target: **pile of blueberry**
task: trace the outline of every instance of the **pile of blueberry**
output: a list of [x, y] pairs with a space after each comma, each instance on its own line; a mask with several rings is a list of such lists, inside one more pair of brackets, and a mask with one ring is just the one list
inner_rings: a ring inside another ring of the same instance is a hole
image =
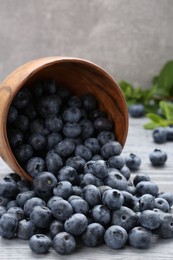
[[74, 96], [65, 88], [56, 87], [54, 80], [45, 80], [39, 83], [32, 88], [22, 88], [15, 97], [9, 111], [7, 126], [10, 145], [17, 159], [22, 166], [33, 178], [33, 183], [28, 182], [15, 173], [10, 173], [0, 181], [0, 234], [3, 238], [10, 239], [16, 237], [29, 241], [29, 245], [32, 251], [38, 254], [47, 253], [52, 246], [58, 254], [68, 254], [74, 251], [79, 239], [85, 246], [95, 247], [103, 243], [113, 249], [119, 249], [128, 244], [136, 248], [149, 248], [152, 243], [152, 236], [156, 233], [162, 238], [173, 238], [173, 216], [170, 211], [173, 204], [173, 194], [169, 192], [160, 192], [156, 183], [152, 182], [149, 176], [144, 174], [138, 174], [130, 181], [131, 172], [139, 169], [142, 160], [132, 153], [125, 159], [121, 154], [122, 148], [119, 142], [115, 140], [114, 126], [105, 113], [99, 110], [97, 101], [93, 95], [87, 93], [81, 97]]

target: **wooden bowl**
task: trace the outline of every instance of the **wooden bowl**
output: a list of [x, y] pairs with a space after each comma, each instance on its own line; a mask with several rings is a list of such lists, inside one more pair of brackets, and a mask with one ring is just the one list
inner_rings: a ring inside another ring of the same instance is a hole
[[88, 92], [93, 93], [96, 97], [102, 110], [106, 111], [114, 123], [115, 127], [115, 132], [117, 140], [124, 146], [126, 140], [128, 129], [128, 113], [124, 97], [118, 85], [108, 73], [98, 66], [88, 61], [82, 59], [67, 57], [47, 57], [45, 58], [37, 59], [23, 65], [10, 74], [2, 83], [0, 87], [0, 154], [3, 160], [9, 165], [11, 169], [32, 182], [32, 177], [24, 171], [17, 161], [9, 144], [6, 123], [9, 108], [14, 97], [19, 90], [25, 85], [32, 85], [33, 82], [39, 79], [50, 78], [54, 78], [57, 82], [60, 85], [68, 87], [75, 95], [81, 95]]

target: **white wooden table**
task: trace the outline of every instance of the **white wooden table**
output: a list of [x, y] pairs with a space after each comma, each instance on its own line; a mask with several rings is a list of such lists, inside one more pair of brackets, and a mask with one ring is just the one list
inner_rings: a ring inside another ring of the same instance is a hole
[[[158, 239], [157, 237], [153, 237], [153, 243], [150, 249], [144, 250], [140, 250], [127, 246], [120, 250], [112, 250], [105, 245], [94, 248], [90, 248], [83, 246], [78, 246], [77, 250], [72, 254], [67, 256], [63, 256], [56, 254], [54, 250], [50, 250], [50, 253], [46, 255], [36, 255], [31, 252], [28, 246], [28, 242], [19, 239], [7, 240], [0, 238], [0, 260], [6, 260], [13, 259], [17, 260], [36, 259], [58, 259], [81, 260], [87, 259], [90, 260], [96, 260], [129, 259], [137, 260], [144, 259], [160, 260], [169, 259], [173, 260], [173, 240], [168, 240]], [[173, 142], [165, 143], [167, 144], [158, 145], [153, 142], [151, 132], [143, 129], [142, 125], [149, 120], [145, 119], [130, 119], [129, 131], [127, 141], [123, 151], [124, 155], [128, 154], [132, 152], [141, 157], [142, 161], [142, 164], [138, 172], [146, 173], [146, 174], [150, 175], [151, 179], [159, 185], [160, 191], [169, 191], [173, 192]], [[167, 162], [165, 166], [160, 168], [156, 168], [152, 167], [149, 161], [148, 154], [156, 148], [159, 148], [167, 152], [168, 156]], [[0, 159], [0, 177], [3, 177], [7, 173], [11, 171], [4, 162]], [[132, 174], [133, 179], [134, 174]]]

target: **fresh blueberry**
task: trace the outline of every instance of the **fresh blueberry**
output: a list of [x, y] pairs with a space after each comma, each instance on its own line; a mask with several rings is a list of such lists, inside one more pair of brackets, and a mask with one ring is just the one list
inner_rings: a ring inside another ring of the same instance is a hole
[[99, 223], [104, 226], [109, 224], [111, 219], [111, 213], [109, 209], [104, 205], [97, 205], [93, 207], [91, 213], [93, 218], [95, 222]]
[[107, 185], [111, 187], [112, 188], [120, 190], [125, 190], [128, 184], [127, 179], [116, 169], [111, 169], [108, 173], [108, 175], [104, 180], [105, 185]]
[[165, 239], [172, 238], [173, 238], [173, 215], [169, 213], [167, 213], [159, 215], [161, 216], [161, 224], [159, 228], [158, 229], [158, 233], [160, 237]]
[[123, 204], [124, 200], [124, 198], [122, 194], [119, 190], [113, 189], [108, 189], [110, 190], [106, 190], [103, 194], [102, 197], [102, 201], [105, 206], [106, 206], [111, 210], [115, 210], [120, 209]]
[[101, 200], [101, 195], [98, 189], [95, 185], [89, 184], [90, 185], [86, 185], [83, 189], [83, 195], [84, 201], [85, 199], [88, 203], [90, 207], [92, 207], [96, 205], [100, 204]]
[[64, 231], [64, 226], [62, 221], [57, 220], [53, 220], [50, 224], [49, 230], [49, 234], [52, 239], [58, 234], [59, 234], [59, 233]]
[[87, 112], [97, 109], [98, 103], [97, 105], [97, 101], [94, 95], [90, 93], [87, 93], [83, 95], [82, 98], [82, 103], [83, 109], [87, 111]]
[[89, 247], [95, 247], [102, 244], [104, 242], [104, 238], [105, 230], [103, 226], [101, 224], [97, 223], [92, 223], [88, 225], [82, 236], [82, 241], [84, 244], [85, 245]]
[[79, 186], [75, 185], [72, 187], [73, 191], [74, 196], [75, 195], [82, 196], [82, 188]]
[[100, 153], [100, 150], [101, 148], [98, 142], [98, 139], [96, 138], [89, 138], [85, 140], [84, 145], [89, 148], [92, 152], [94, 154]]
[[30, 216], [31, 221], [33, 222], [36, 227], [43, 228], [48, 228], [52, 220], [52, 215], [51, 211], [48, 207], [44, 206], [38, 206], [40, 205], [36, 206], [32, 209]]
[[122, 151], [122, 147], [120, 143], [116, 141], [110, 141], [108, 142], [104, 145], [102, 146], [101, 150], [101, 154], [105, 160], [106, 159], [107, 159], [113, 156], [120, 155], [120, 154]]
[[139, 226], [135, 227], [129, 232], [129, 242], [131, 246], [135, 248], [146, 249], [150, 247], [151, 245], [152, 235], [151, 231], [143, 227]]
[[63, 122], [60, 116], [52, 115], [51, 115], [47, 117], [45, 121], [45, 124], [48, 130], [50, 130], [52, 132], [59, 132], [61, 131], [63, 126]]
[[7, 206], [10, 201], [10, 199], [8, 198], [3, 197], [5, 196], [0, 196], [0, 206], [5, 207]]
[[19, 189], [19, 193], [32, 190], [32, 188], [33, 188], [31, 183], [28, 181], [24, 179], [23, 180], [19, 180], [17, 183], [18, 189]]
[[145, 114], [145, 108], [143, 104], [136, 104], [129, 106], [129, 113], [131, 117], [135, 118], [139, 118], [144, 116]]
[[57, 145], [60, 141], [61, 143], [62, 140], [63, 139], [61, 134], [59, 133], [52, 133], [48, 135], [47, 138], [47, 149], [48, 151], [54, 148], [56, 144]]
[[81, 128], [81, 136], [84, 140], [88, 138], [93, 137], [94, 135], [95, 130], [92, 122], [89, 120], [85, 118], [85, 119], [80, 120], [80, 123], [79, 121]]
[[75, 145], [72, 141], [68, 140], [63, 140], [57, 144], [54, 148], [56, 153], [63, 157], [68, 157], [73, 153], [75, 149]]
[[32, 94], [34, 98], [38, 98], [42, 96], [43, 94], [43, 82], [38, 81], [37, 83], [36, 81], [31, 89]]
[[125, 165], [120, 169], [120, 172], [128, 181], [131, 175], [131, 172], [129, 168]]
[[112, 212], [112, 225], [118, 225], [122, 227], [128, 232], [133, 228], [136, 226], [138, 218], [137, 217], [134, 211], [127, 207], [123, 206], [121, 208]]
[[56, 187], [54, 187], [53, 192], [53, 193], [55, 196], [59, 196], [63, 198], [63, 199], [67, 199], [71, 196], [73, 192], [72, 185], [69, 181], [62, 181], [58, 182], [58, 183]]
[[135, 185], [136, 187], [138, 183], [142, 181], [151, 181], [150, 177], [148, 175], [144, 174], [136, 174], [133, 180], [134, 187]]
[[29, 242], [29, 246], [32, 251], [36, 254], [43, 254], [48, 253], [49, 250], [51, 245], [51, 241], [50, 238], [43, 234], [35, 234], [37, 235], [33, 235], [30, 239]]
[[0, 219], [1, 217], [5, 212], [6, 214], [6, 210], [4, 206], [0, 206]]
[[16, 173], [13, 172], [8, 174], [4, 177], [6, 177], [10, 178], [16, 182], [20, 181], [21, 179], [20, 175]]
[[70, 166], [76, 170], [78, 172], [76, 173], [81, 173], [83, 171], [85, 163], [86, 163], [85, 159], [79, 156], [72, 156], [74, 157], [69, 157], [66, 161], [66, 166]]
[[95, 161], [89, 161], [85, 164], [84, 168], [84, 172], [89, 172], [91, 173], [98, 178], [103, 179], [105, 179], [108, 175], [108, 168], [107, 163], [103, 160], [99, 160]]
[[6, 198], [15, 198], [18, 193], [19, 190], [18, 189], [17, 183], [15, 181], [8, 177], [4, 177], [0, 182], [0, 196], [4, 196]]
[[105, 145], [106, 143], [110, 141], [114, 141], [115, 139], [115, 137], [113, 133], [109, 131], [103, 131], [99, 133], [97, 137], [98, 140], [101, 146]]
[[62, 166], [63, 168], [63, 162], [61, 157], [56, 153], [52, 150], [50, 150], [46, 155], [46, 159], [45, 157], [46, 162], [46, 166], [48, 171], [54, 174], [56, 174], [61, 168]]
[[74, 213], [81, 213], [85, 215], [87, 215], [89, 211], [89, 206], [87, 202], [88, 201], [86, 201], [82, 198], [73, 198], [75, 199], [70, 199], [69, 202], [73, 208]]
[[61, 199], [55, 199], [50, 203], [49, 201], [49, 203], [51, 210], [52, 213], [54, 217], [58, 220], [63, 221], [69, 218], [73, 213], [73, 209], [69, 202], [59, 197]]
[[37, 112], [35, 106], [32, 101], [30, 102], [29, 103], [26, 108], [25, 107], [23, 111], [22, 109], [24, 115], [29, 119], [32, 120], [36, 119], [37, 115]]
[[145, 194], [141, 196], [139, 200], [139, 205], [140, 211], [149, 210], [153, 210], [155, 206], [155, 201], [154, 197], [150, 194]]
[[37, 197], [35, 197], [28, 199], [25, 203], [23, 208], [24, 210], [24, 214], [25, 212], [26, 217], [29, 217], [31, 212], [32, 212], [32, 209], [36, 206], [45, 206], [46, 204], [43, 200]]
[[72, 138], [78, 137], [81, 133], [81, 128], [79, 123], [71, 123], [67, 122], [64, 126], [63, 129], [63, 133], [65, 137]]
[[75, 250], [76, 246], [76, 242], [74, 237], [70, 234], [66, 232], [61, 232], [55, 236], [53, 240], [53, 247], [57, 253], [61, 254], [62, 255], [70, 254], [71, 253]]
[[173, 125], [169, 126], [166, 127], [167, 135], [167, 141], [173, 141]]
[[19, 221], [17, 231], [17, 237], [24, 240], [29, 240], [31, 237], [32, 236], [35, 234], [36, 229], [34, 224], [31, 220], [27, 219], [22, 219], [24, 220]]
[[54, 79], [47, 79], [42, 82], [44, 93], [49, 94], [55, 94], [57, 89], [56, 82]]
[[18, 205], [16, 200], [10, 200], [6, 206], [6, 210], [8, 211], [10, 209], [14, 207], [18, 207], [20, 205]]
[[79, 108], [75, 107], [72, 107], [65, 109], [63, 113], [62, 117], [65, 122], [72, 123], [76, 123], [80, 120], [81, 116], [81, 113]]
[[92, 153], [90, 149], [84, 145], [80, 144], [76, 146], [75, 150], [75, 154], [76, 156], [80, 156], [81, 157], [87, 161], [91, 160], [92, 156]]
[[163, 211], [164, 212], [168, 212], [170, 208], [169, 203], [163, 198], [155, 198], [155, 208], [157, 208]]
[[113, 249], [119, 249], [124, 247], [127, 241], [128, 237], [126, 230], [120, 226], [116, 225], [111, 225], [106, 231], [104, 236], [104, 240], [107, 246]]
[[15, 127], [23, 132], [27, 131], [29, 126], [29, 120], [26, 116], [22, 115], [19, 115], [15, 121], [14, 126], [15, 124]]
[[110, 189], [112, 189], [110, 186], [106, 185], [102, 185], [97, 188], [99, 189], [101, 196], [102, 196], [104, 192]]
[[34, 197], [35, 197], [35, 192], [33, 191], [24, 191], [26, 192], [19, 193], [16, 198], [16, 200], [19, 206], [23, 208], [24, 205], [26, 201]]
[[24, 217], [24, 212], [22, 208], [15, 206], [14, 207], [10, 207], [7, 211], [8, 213], [12, 213], [17, 217], [18, 221], [22, 221], [20, 220], [24, 219], [25, 215]]
[[21, 131], [17, 129], [12, 129], [8, 130], [8, 139], [11, 147], [14, 148], [22, 144], [23, 142], [24, 136], [22, 132], [23, 131]]
[[0, 236], [2, 236], [4, 238], [10, 239], [15, 237], [18, 224], [18, 219], [15, 214], [11, 213], [5, 213], [1, 216], [0, 221]]
[[81, 108], [82, 104], [80, 97], [76, 96], [71, 96], [68, 101], [69, 108], [70, 107]]
[[46, 140], [45, 136], [39, 133], [35, 133], [35, 134], [30, 135], [28, 142], [32, 147], [34, 150], [38, 151], [44, 149], [46, 145]]
[[95, 119], [94, 124], [95, 129], [99, 132], [106, 131], [111, 131], [113, 127], [113, 124], [112, 123], [108, 118], [104, 117], [99, 117]]
[[40, 157], [33, 157], [31, 158], [30, 158], [26, 164], [26, 169], [30, 176], [34, 177], [40, 172], [44, 171], [45, 169], [45, 161]]
[[125, 164], [125, 159], [120, 155], [118, 156], [113, 156], [108, 159], [108, 166], [111, 168], [115, 168], [120, 170]]
[[46, 127], [44, 121], [45, 120], [40, 119], [37, 119], [33, 120], [30, 124], [30, 132], [34, 134], [36, 133], [41, 134], [47, 136], [50, 132]]
[[18, 113], [17, 109], [13, 106], [12, 105], [9, 109], [7, 118], [7, 122], [10, 124], [14, 122], [15, 122], [16, 118], [17, 120]]
[[78, 175], [76, 171], [73, 167], [69, 166], [65, 166], [58, 172], [57, 177], [57, 179], [60, 181], [68, 181], [72, 184], [76, 184], [78, 180]]
[[155, 143], [159, 143], [161, 144], [166, 142], [167, 140], [167, 131], [166, 129], [162, 127], [157, 127], [159, 128], [154, 129], [152, 133], [153, 139]]
[[71, 216], [71, 217], [66, 220], [64, 224], [64, 228], [66, 232], [70, 233], [72, 235], [76, 235], [74, 236], [81, 235], [83, 233], [86, 228], [88, 224], [88, 222], [87, 218], [84, 214], [80, 213], [76, 213], [72, 215]]
[[93, 161], [102, 160], [103, 160], [103, 157], [99, 154], [95, 154], [92, 158], [91, 160]]
[[29, 103], [31, 96], [31, 94], [28, 89], [24, 88], [23, 88], [19, 90], [15, 96], [12, 103], [14, 107], [18, 109], [22, 109], [26, 107], [27, 107], [27, 106]]
[[154, 196], [157, 196], [158, 192], [159, 189], [157, 184], [153, 182], [149, 181], [143, 181], [139, 182], [136, 186], [136, 193], [141, 196], [145, 194], [150, 194]]
[[42, 96], [38, 102], [37, 108], [38, 112], [41, 117], [46, 118], [51, 115], [57, 115], [60, 109], [61, 104], [62, 102], [59, 96], [58, 96], [54, 94], [52, 95]]
[[125, 206], [133, 210], [136, 206], [137, 204], [138, 206], [138, 199], [130, 193], [127, 191], [121, 191], [122, 194], [124, 198], [123, 206]]
[[81, 187], [85, 187], [87, 185], [92, 184], [96, 186], [97, 187], [101, 186], [102, 184], [103, 186], [103, 181], [95, 176], [91, 173], [88, 173], [84, 174], [80, 180], [80, 185]]
[[163, 151], [159, 149], [155, 149], [152, 153], [149, 154], [149, 158], [153, 166], [163, 166], [167, 160], [167, 156], [166, 152]]
[[57, 184], [57, 180], [55, 176], [52, 173], [48, 172], [41, 172], [37, 174], [34, 179], [34, 190], [35, 192], [38, 196], [47, 200], [48, 199], [53, 195], [53, 190], [54, 188]]
[[132, 153], [131, 153], [126, 157], [125, 162], [126, 160], [126, 165], [130, 170], [134, 171], [138, 170], [141, 164], [141, 159], [139, 157]]
[[139, 217], [139, 221], [140, 225], [144, 227], [145, 228], [152, 230], [155, 229], [159, 227], [161, 223], [161, 219], [159, 214], [158, 214], [152, 210], [145, 210], [142, 212], [141, 213]]
[[162, 198], [166, 200], [169, 204], [170, 208], [173, 204], [173, 193], [171, 192], [160, 192], [157, 196], [158, 198]]
[[33, 150], [31, 145], [27, 144], [21, 144], [21, 145], [17, 147], [14, 149], [14, 153], [16, 158], [19, 162], [25, 162], [31, 158], [33, 154]]

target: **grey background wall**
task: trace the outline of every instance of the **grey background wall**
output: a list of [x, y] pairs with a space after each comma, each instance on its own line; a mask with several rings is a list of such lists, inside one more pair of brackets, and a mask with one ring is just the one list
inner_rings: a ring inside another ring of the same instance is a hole
[[116, 80], [125, 79], [137, 85], [139, 84], [145, 87], [150, 86], [151, 79], [160, 69], [165, 62], [173, 57], [173, 0], [0, 0], [0, 82], [14, 69], [20, 65], [28, 61], [39, 57], [57, 55], [64, 55], [84, 58], [96, 63], [108, 71]]

